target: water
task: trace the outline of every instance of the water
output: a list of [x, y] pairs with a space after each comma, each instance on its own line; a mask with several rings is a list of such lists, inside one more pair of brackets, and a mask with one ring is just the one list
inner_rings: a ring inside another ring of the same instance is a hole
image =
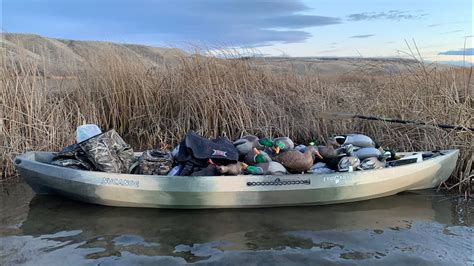
[[85, 204], [57, 197], [47, 196], [35, 196], [26, 184], [0, 187], [1, 206], [0, 245], [0, 264], [59, 265], [72, 265], [149, 264], [170, 265], [187, 263], [224, 265], [229, 264], [258, 265], [317, 264], [381, 264], [472, 265], [474, 261], [474, 205], [454, 195], [447, 195], [429, 190], [403, 193], [394, 196], [354, 203], [323, 206], [263, 209], [223, 210], [173, 210], [116, 208]]

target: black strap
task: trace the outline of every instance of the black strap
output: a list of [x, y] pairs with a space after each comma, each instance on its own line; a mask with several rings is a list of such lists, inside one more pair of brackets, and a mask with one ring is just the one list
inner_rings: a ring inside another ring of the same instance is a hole
[[451, 129], [463, 131], [474, 131], [474, 128], [465, 127], [461, 126], [450, 125], [442, 124], [431, 124], [424, 122], [397, 119], [385, 118], [376, 117], [372, 116], [358, 115], [354, 115], [353, 118], [355, 118], [369, 120], [381, 121], [393, 123], [408, 124], [421, 125], [425, 125], [434, 126], [445, 129]]

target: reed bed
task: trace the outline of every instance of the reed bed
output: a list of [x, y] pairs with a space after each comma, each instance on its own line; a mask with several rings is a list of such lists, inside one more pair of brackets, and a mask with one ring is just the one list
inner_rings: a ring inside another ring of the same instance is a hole
[[333, 112], [343, 112], [422, 121], [434, 124], [440, 123], [473, 127], [473, 95], [472, 68], [439, 69], [436, 65], [410, 64], [406, 71], [373, 75], [374, 71], [362, 71], [336, 77], [323, 77], [311, 72], [303, 73], [290, 71], [276, 73], [270, 68], [258, 67], [253, 60], [212, 58], [198, 55], [180, 57], [177, 63], [160, 65], [151, 68], [140, 62], [140, 58], [123, 58], [111, 49], [110, 53], [97, 56], [96, 60], [84, 63], [84, 71], [72, 73], [66, 77], [51, 77], [41, 63], [11, 57], [4, 55], [1, 68], [0, 109], [0, 170], [4, 181], [15, 175], [12, 160], [16, 155], [29, 150], [58, 150], [74, 142], [76, 127], [84, 122], [97, 124], [104, 130], [114, 128], [137, 150], [153, 148], [170, 148], [177, 144], [189, 129], [194, 129], [208, 137], [223, 135], [233, 139], [245, 134], [255, 134], [261, 136], [288, 136], [298, 142], [306, 143], [316, 139], [323, 144], [329, 135], [356, 132], [367, 134], [385, 146], [401, 151], [457, 148], [462, 151], [457, 167], [446, 187], [464, 191], [470, 187], [474, 156], [474, 132], [445, 130], [432, 126], [414, 126], [371, 121], [338, 119], [327, 114]]

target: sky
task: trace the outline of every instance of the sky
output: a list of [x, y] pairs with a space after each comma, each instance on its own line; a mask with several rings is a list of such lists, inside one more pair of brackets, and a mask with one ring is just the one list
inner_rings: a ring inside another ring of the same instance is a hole
[[31, 33], [49, 37], [80, 40], [96, 40], [170, 47], [187, 48], [197, 46], [208, 48], [232, 48], [267, 56], [318, 56], [409, 57], [418, 50], [424, 60], [457, 63], [464, 61], [472, 63], [474, 57], [473, 38], [473, 0], [400, 0], [358, 1], [340, 0], [241, 0], [237, 1], [225, 0], [2, 0], [1, 12], [1, 28], [3, 32]]

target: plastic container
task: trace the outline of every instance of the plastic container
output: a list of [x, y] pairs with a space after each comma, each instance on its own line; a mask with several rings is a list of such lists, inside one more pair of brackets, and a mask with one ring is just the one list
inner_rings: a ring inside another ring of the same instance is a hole
[[170, 172], [166, 175], [169, 176], [175, 176], [179, 175], [183, 167], [183, 165], [178, 165], [174, 167], [169, 171]]
[[98, 135], [102, 133], [101, 129], [98, 126], [94, 124], [85, 124], [78, 127], [77, 126], [76, 133], [76, 142], [79, 143], [80, 143], [88, 139]]

